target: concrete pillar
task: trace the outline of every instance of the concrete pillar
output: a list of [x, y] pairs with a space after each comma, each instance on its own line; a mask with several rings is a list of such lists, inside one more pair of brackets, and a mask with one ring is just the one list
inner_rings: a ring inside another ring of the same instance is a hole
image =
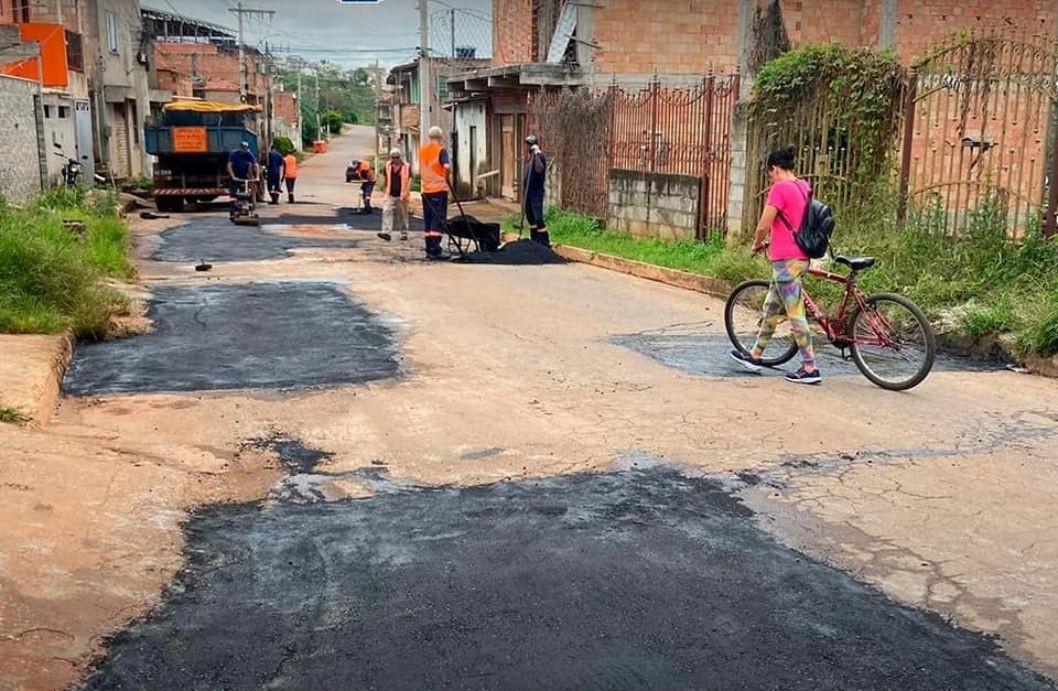
[[757, 6], [756, 0], [739, 0], [739, 7], [737, 45], [740, 80], [739, 98], [732, 116], [732, 146], [731, 151], [732, 161], [728, 195], [727, 224], [728, 238], [734, 239], [742, 233], [742, 218], [746, 185], [748, 136], [747, 103], [751, 92], [753, 76], [749, 67], [753, 38], [753, 21]]
[[884, 49], [894, 49], [896, 45], [896, 36], [898, 13], [897, 0], [882, 0], [880, 9], [881, 13], [879, 24], [879, 48]]

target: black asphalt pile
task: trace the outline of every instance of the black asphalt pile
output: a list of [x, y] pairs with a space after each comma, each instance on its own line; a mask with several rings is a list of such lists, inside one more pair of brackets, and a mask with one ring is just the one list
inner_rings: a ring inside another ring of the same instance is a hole
[[1050, 690], [1047, 682], [1005, 656], [989, 637], [952, 627], [938, 616], [902, 606], [840, 572], [778, 543], [757, 527], [751, 512], [714, 482], [659, 468], [471, 488], [407, 489], [364, 500], [333, 503], [223, 506], [198, 513], [187, 523], [186, 566], [154, 612], [111, 640], [108, 654], [85, 684], [87, 689], [622, 689], [935, 690], [939, 689]]
[[202, 260], [209, 262], [242, 261], [253, 261], [287, 257], [290, 250], [302, 248], [350, 248], [358, 246], [356, 239], [326, 239], [290, 237], [273, 234], [258, 228], [234, 225], [227, 221], [211, 220], [201, 221], [167, 230], [159, 236], [159, 245], [151, 258], [157, 261], [172, 262], [195, 262]]
[[262, 283], [245, 285], [211, 285], [199, 287], [164, 287], [156, 289], [148, 313], [156, 328], [150, 333], [129, 339], [79, 345], [63, 384], [68, 394], [83, 395], [154, 391], [192, 391], [238, 389], [287, 389], [351, 384], [392, 377], [398, 373], [396, 336], [390, 328], [338, 286], [326, 283]]
[[468, 254], [469, 261], [475, 263], [505, 265], [531, 265], [564, 264], [568, 261], [554, 253], [551, 249], [526, 239], [503, 244], [498, 252], [472, 252]]
[[[655, 360], [666, 366], [694, 375], [709, 377], [755, 377], [760, 375], [749, 373], [732, 360], [729, 354], [733, 346], [725, 333], [702, 333], [672, 332], [662, 329], [648, 332], [620, 335], [611, 339], [614, 344], [626, 347]], [[862, 377], [854, 362], [843, 360], [840, 350], [823, 340], [817, 340], [814, 350], [817, 362], [825, 377]], [[987, 371], [1000, 369], [996, 362], [978, 358], [952, 357], [937, 357], [933, 371]], [[787, 371], [794, 371], [801, 365], [799, 355], [789, 362], [777, 369], [766, 368], [760, 373], [764, 376], [781, 376]]]

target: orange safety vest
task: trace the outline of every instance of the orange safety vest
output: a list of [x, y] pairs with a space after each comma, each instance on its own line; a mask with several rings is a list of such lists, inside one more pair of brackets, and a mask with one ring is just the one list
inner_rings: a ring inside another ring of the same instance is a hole
[[428, 194], [444, 192], [448, 192], [447, 174], [446, 167], [440, 163], [440, 156], [445, 147], [439, 142], [431, 142], [421, 147], [419, 154], [421, 183], [422, 192]]
[[[410, 166], [406, 163], [402, 163], [400, 174], [401, 194], [401, 198], [406, 200], [409, 196], [410, 190]], [[385, 174], [384, 195], [390, 195], [392, 175], [392, 163], [387, 163], [385, 169]]]
[[284, 157], [284, 177], [287, 179], [295, 179], [297, 176], [297, 169], [298, 163], [296, 158], [293, 154], [289, 154]]
[[361, 161], [358, 168], [358, 173], [361, 180], [367, 182], [371, 182], [373, 183], [377, 181], [377, 177], [373, 170], [370, 162], [366, 161]]

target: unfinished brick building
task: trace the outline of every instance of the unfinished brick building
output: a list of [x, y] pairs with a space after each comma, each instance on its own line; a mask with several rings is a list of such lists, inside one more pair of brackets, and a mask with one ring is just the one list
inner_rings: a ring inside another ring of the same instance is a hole
[[[847, 45], [891, 49], [906, 65], [956, 32], [1018, 31], [1054, 42], [1058, 35], [1058, 3], [1053, 0], [873, 0], [658, 0], [648, 3], [637, 0], [600, 0], [588, 4], [553, 0], [494, 0], [492, 66], [452, 79], [459, 141], [475, 136], [484, 138], [485, 156], [479, 156], [472, 171], [464, 164], [459, 171], [461, 184], [471, 187], [484, 175], [482, 188], [491, 194], [517, 198], [522, 138], [529, 132], [529, 96], [564, 87], [603, 90], [615, 84], [632, 95], [654, 84], [666, 89], [703, 88], [705, 75], [739, 75], [737, 96], [744, 101], [751, 88], [757, 41], [754, 24], [760, 10], [778, 10], [785, 35], [793, 47], [811, 43], [839, 42]], [[724, 189], [722, 198], [713, 193], [712, 205], [724, 204], [727, 230], [738, 230], [743, 216], [746, 173], [746, 123], [733, 108], [729, 122], [690, 127], [698, 141], [669, 141], [662, 147], [657, 141], [670, 135], [657, 125], [643, 127], [635, 116], [631, 119], [641, 131], [626, 133], [624, 146], [646, 148], [653, 154], [662, 148], [676, 152], [696, 146], [708, 148], [699, 159], [724, 158], [723, 181], [710, 181]], [[1034, 166], [1042, 167], [1047, 156], [1046, 122], [1032, 130]], [[916, 139], [910, 154], [920, 162], [935, 145]], [[698, 213], [698, 224], [707, 223], [705, 214]], [[673, 118], [687, 117], [675, 108]], [[694, 94], [679, 96], [690, 101]], [[644, 141], [631, 141], [633, 134]]]

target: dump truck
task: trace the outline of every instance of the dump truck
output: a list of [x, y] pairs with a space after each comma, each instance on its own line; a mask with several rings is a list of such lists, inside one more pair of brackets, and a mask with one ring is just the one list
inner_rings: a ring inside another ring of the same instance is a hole
[[[204, 203], [230, 194], [227, 164], [230, 153], [246, 141], [260, 162], [261, 152], [256, 123], [259, 106], [196, 101], [176, 101], [164, 105], [160, 122], [149, 124], [145, 129], [146, 152], [158, 158], [154, 170], [155, 201], [159, 212], [181, 211], [186, 203]], [[257, 184], [256, 189], [263, 190], [263, 185]]]

